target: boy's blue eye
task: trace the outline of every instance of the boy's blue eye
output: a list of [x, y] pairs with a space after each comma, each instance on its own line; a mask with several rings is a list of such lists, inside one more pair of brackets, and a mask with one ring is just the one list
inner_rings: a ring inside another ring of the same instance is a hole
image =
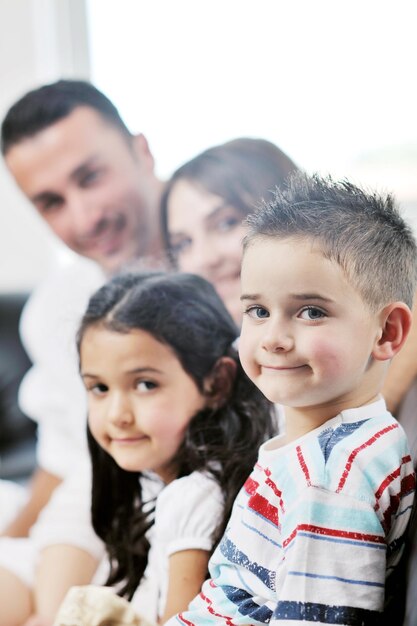
[[316, 321], [324, 318], [325, 317], [325, 313], [320, 309], [316, 307], [310, 306], [303, 309], [300, 314], [301, 319], [304, 319], [310, 321]]
[[265, 319], [269, 317], [269, 312], [264, 308], [260, 306], [253, 306], [248, 308], [245, 312], [248, 316], [254, 319]]

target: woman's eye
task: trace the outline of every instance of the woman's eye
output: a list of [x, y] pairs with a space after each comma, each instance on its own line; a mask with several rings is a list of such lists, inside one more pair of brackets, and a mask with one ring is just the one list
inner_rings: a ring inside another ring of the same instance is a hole
[[303, 309], [300, 314], [300, 318], [309, 321], [316, 321], [322, 319], [326, 316], [324, 312], [320, 309], [316, 307], [310, 306]]
[[220, 219], [216, 226], [217, 230], [221, 232], [227, 232], [233, 229], [242, 223], [242, 218], [239, 218], [235, 216], [231, 216]]
[[185, 252], [189, 248], [190, 248], [192, 244], [192, 240], [189, 238], [182, 238], [184, 239], [171, 240], [170, 245], [170, 250], [172, 255], [176, 258]]
[[156, 388], [157, 384], [151, 381], [139, 381], [136, 385], [137, 390], [143, 392], [147, 392], [152, 390]]
[[264, 308], [260, 306], [253, 306], [248, 308], [245, 312], [245, 314], [254, 319], [265, 319], [269, 317], [269, 312]]

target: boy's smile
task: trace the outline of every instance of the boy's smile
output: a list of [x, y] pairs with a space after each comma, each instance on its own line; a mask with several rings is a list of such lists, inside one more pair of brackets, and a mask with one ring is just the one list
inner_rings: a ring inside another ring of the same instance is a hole
[[308, 431], [345, 409], [362, 405], [373, 400], [379, 391], [382, 363], [373, 359], [373, 349], [381, 336], [380, 315], [372, 313], [356, 289], [351, 285], [341, 267], [324, 256], [320, 248], [312, 240], [295, 238], [279, 239], [266, 237], [253, 240], [245, 252], [242, 268], [242, 299], [244, 315], [240, 345], [240, 356], [246, 373], [270, 400], [295, 409], [303, 421], [308, 417]]

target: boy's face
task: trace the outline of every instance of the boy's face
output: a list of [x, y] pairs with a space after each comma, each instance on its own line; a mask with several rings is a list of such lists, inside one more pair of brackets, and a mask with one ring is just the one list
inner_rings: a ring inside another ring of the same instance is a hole
[[382, 332], [376, 314], [371, 313], [359, 294], [350, 284], [340, 266], [324, 257], [320, 249], [311, 240], [290, 238], [284, 239], [264, 238], [253, 241], [245, 253], [242, 268], [242, 287], [243, 323], [239, 349], [243, 367], [250, 378], [271, 401], [306, 411], [306, 415], [316, 414], [319, 421], [325, 421], [344, 409], [362, 405], [373, 400], [378, 392], [379, 378], [372, 352]]

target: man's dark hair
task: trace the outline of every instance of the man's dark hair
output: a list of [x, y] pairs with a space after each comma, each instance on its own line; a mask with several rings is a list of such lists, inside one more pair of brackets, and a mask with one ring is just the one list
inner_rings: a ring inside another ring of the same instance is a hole
[[273, 199], [260, 205], [258, 209], [245, 220], [249, 230], [244, 242], [244, 249], [263, 237], [282, 239], [289, 238], [310, 240], [318, 245], [325, 257], [339, 264], [352, 285], [360, 294], [371, 310], [376, 311], [393, 301], [402, 301], [411, 307], [417, 282], [417, 245], [411, 229], [399, 213], [392, 195], [366, 191], [346, 180], [336, 182], [329, 176], [296, 174], [290, 178], [285, 188], [277, 188]]
[[1, 128], [1, 150], [4, 157], [12, 146], [27, 138], [31, 137], [69, 115], [78, 107], [89, 107], [95, 110], [105, 120], [119, 130], [129, 139], [131, 134], [122, 119], [116, 107], [105, 95], [89, 82], [80, 80], [60, 80], [53, 83], [44, 85], [27, 93], [11, 106], [4, 119]]

